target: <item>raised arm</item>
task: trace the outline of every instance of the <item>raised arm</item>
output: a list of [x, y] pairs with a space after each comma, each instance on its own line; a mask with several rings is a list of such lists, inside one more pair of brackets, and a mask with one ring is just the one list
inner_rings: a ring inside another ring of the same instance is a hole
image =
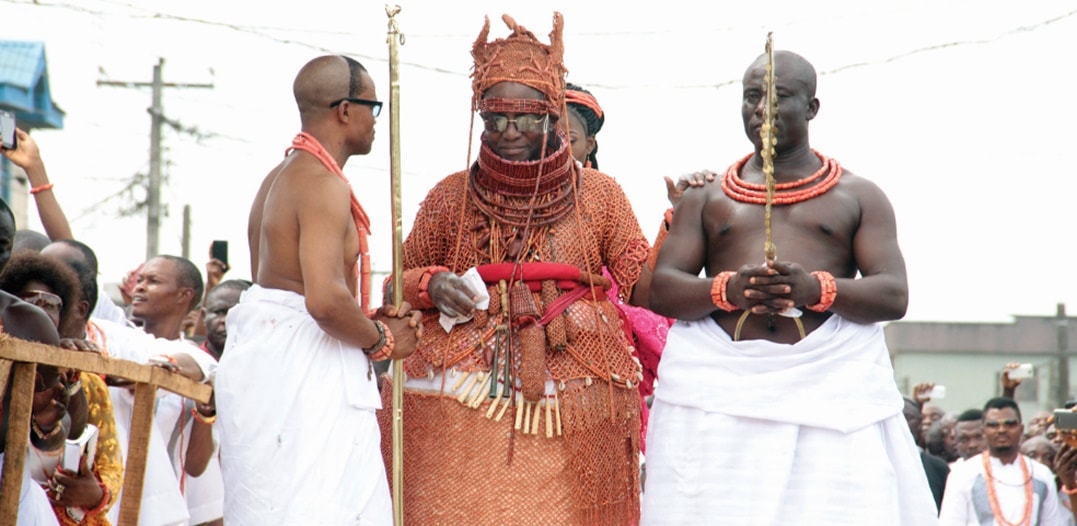
[[57, 200], [36, 143], [29, 134], [20, 129], [16, 129], [17, 147], [13, 150], [2, 149], [3, 155], [26, 172], [31, 188], [31, 193], [35, 201], [39, 216], [47, 236], [53, 241], [74, 238], [67, 218]]

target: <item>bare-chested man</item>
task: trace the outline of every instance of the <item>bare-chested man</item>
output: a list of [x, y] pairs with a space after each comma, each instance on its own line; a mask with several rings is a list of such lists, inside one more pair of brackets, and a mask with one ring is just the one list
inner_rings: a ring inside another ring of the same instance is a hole
[[[896, 388], [880, 322], [901, 318], [907, 307], [905, 264], [897, 243], [894, 212], [886, 196], [874, 183], [850, 173], [809, 146], [808, 124], [818, 113], [815, 70], [805, 59], [788, 51], [775, 54], [777, 102], [775, 176], [778, 187], [773, 213], [773, 236], [778, 260], [764, 265], [764, 194], [760, 135], [766, 91], [764, 78], [766, 55], [756, 60], [744, 74], [742, 114], [745, 131], [756, 151], [733, 165], [720, 183], [688, 190], [677, 206], [670, 232], [656, 264], [650, 303], [655, 312], [680, 319], [670, 331], [661, 366], [648, 439], [648, 483], [643, 506], [644, 524], [726, 523], [747, 524], [932, 524], [936, 508], [902, 412], [903, 400]], [[806, 337], [802, 337], [793, 317], [798, 310]], [[733, 338], [743, 316], [739, 340]]]
[[357, 287], [356, 265], [364, 251], [369, 224], [340, 169], [350, 156], [370, 153], [375, 121], [381, 108], [371, 77], [359, 62], [343, 56], [321, 56], [304, 65], [292, 86], [303, 126], [286, 158], [266, 176], [252, 207], [248, 232], [254, 284], [227, 316], [227, 340], [216, 383], [221, 440], [221, 462], [225, 485], [225, 523], [236, 525], [287, 524], [392, 524], [392, 510], [374, 411], [381, 407], [371, 362], [408, 356], [417, 345], [420, 312], [408, 317], [407, 308], [382, 307], [372, 320], [356, 300], [358, 293], [369, 285]]

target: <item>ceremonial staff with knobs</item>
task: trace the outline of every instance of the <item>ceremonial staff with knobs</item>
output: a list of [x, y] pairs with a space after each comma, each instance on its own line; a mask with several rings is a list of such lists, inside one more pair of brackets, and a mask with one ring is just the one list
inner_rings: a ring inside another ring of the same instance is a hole
[[[770, 264], [776, 261], [776, 246], [773, 241], [772, 228], [772, 208], [776, 187], [774, 175], [774, 160], [777, 141], [774, 128], [777, 115], [776, 77], [774, 59], [773, 33], [768, 33], [765, 48], [767, 59], [764, 80], [765, 91], [764, 108], [764, 121], [760, 129], [761, 145], [760, 155], [762, 159], [766, 193], [764, 213], [764, 227], [765, 231], [764, 254], [766, 263]], [[782, 313], [794, 319], [801, 339], [805, 338], [805, 329], [800, 318], [801, 312], [794, 307]], [[742, 327], [752, 310], [746, 309], [739, 319], [734, 332], [734, 340], [739, 340]]]
[[[403, 254], [402, 247], [403, 239], [401, 213], [401, 172], [399, 92], [399, 68], [398, 47], [404, 43], [404, 35], [400, 33], [395, 17], [402, 10], [399, 5], [391, 7], [386, 4], [386, 11], [388, 18], [389, 74], [390, 80], [390, 153], [391, 204], [393, 246], [392, 301], [394, 306], [400, 308], [403, 302]], [[394, 525], [403, 526], [403, 408], [403, 359], [393, 360], [392, 376], [392, 493]]]

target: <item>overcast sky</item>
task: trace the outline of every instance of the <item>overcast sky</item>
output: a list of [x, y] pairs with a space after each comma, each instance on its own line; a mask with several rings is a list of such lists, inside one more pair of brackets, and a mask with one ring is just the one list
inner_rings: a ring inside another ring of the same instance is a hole
[[[467, 165], [470, 87], [470, 48], [486, 14], [492, 18], [492, 38], [508, 34], [499, 16], [507, 12], [546, 41], [554, 9], [564, 13], [568, 79], [593, 91], [608, 115], [599, 139], [601, 168], [621, 182], [645, 233], [653, 237], [666, 204], [662, 178], [706, 168], [721, 170], [750, 150], [739, 117], [740, 78], [746, 66], [763, 50], [766, 33], [773, 30], [776, 47], [802, 53], [819, 71], [820, 114], [812, 125], [812, 146], [883, 187], [894, 204], [912, 291], [907, 321], [1008, 321], [1012, 315], [1053, 315], [1058, 301], [1077, 313], [1074, 170], [1069, 163], [1077, 105], [1072, 103], [1072, 53], [1077, 47], [1077, 3], [1072, 1], [1002, 2], [940, 0], [889, 2], [779, 0], [736, 7], [713, 1], [662, 3], [552, 2], [423, 0], [403, 3], [398, 20], [407, 42], [400, 48], [404, 226], [407, 233], [421, 198], [438, 179]], [[148, 171], [150, 90], [97, 86], [98, 79], [150, 82], [154, 63], [163, 56], [165, 82], [212, 83], [214, 89], [165, 89], [164, 113], [200, 135], [166, 129], [164, 136], [167, 183], [163, 195], [170, 213], [161, 232], [161, 252], [179, 254], [183, 204], [193, 207], [192, 258], [201, 267], [212, 239], [229, 239], [233, 269], [227, 277], [249, 278], [245, 233], [247, 211], [260, 180], [279, 160], [299, 126], [290, 86], [299, 67], [318, 54], [346, 52], [369, 67], [382, 100], [389, 96], [384, 3], [312, 0], [298, 4], [245, 1], [0, 0], [5, 39], [45, 41], [53, 100], [67, 112], [64, 130], [35, 132], [60, 199], [73, 223], [74, 234], [98, 250], [104, 279], [113, 282], [141, 261], [145, 252], [145, 217], [118, 218], [123, 199], [112, 199], [135, 174]], [[373, 256], [376, 272], [391, 269], [388, 168], [389, 118], [384, 111], [370, 155], [352, 158], [344, 169], [374, 221]]]

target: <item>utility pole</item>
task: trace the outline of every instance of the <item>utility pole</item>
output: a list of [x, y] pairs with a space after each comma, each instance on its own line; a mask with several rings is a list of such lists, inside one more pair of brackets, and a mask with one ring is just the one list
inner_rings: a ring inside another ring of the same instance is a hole
[[152, 87], [152, 105], [147, 111], [151, 114], [150, 151], [150, 170], [147, 186], [147, 233], [146, 260], [158, 255], [159, 239], [159, 230], [161, 219], [160, 193], [161, 187], [161, 130], [164, 119], [162, 100], [163, 88], [214, 88], [213, 84], [195, 83], [169, 83], [163, 82], [162, 70], [164, 59], [159, 57], [158, 63], [154, 66], [152, 83], [140, 82], [101, 80], [96, 81], [98, 86], [113, 86], [131, 88]]
[[1056, 403], [1055, 407], [1059, 408], [1063, 407], [1070, 397], [1069, 353], [1068, 352], [1069, 341], [1068, 336], [1068, 320], [1065, 303], [1057, 303], [1056, 319], [1058, 362], [1058, 383], [1056, 386]]
[[182, 239], [182, 257], [186, 259], [190, 259], [191, 218], [191, 204], [185, 204], [183, 208]]

